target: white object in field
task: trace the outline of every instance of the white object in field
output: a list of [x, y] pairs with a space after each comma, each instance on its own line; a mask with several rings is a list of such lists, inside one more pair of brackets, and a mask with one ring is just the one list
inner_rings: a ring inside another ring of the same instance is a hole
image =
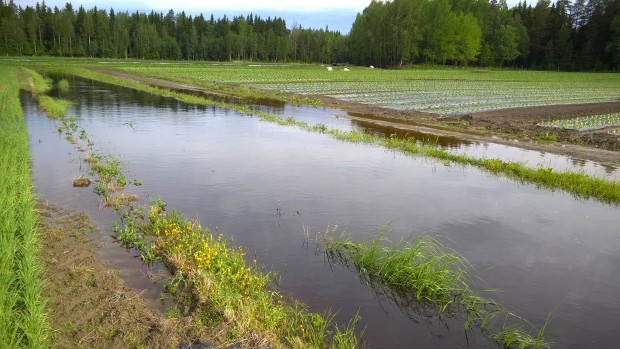
[[374, 66], [372, 65], [371, 64], [369, 68], [371, 69], [374, 69]]
[[343, 70], [344, 71], [351, 71], [349, 69], [345, 67]]
[[330, 66], [329, 66], [325, 69], [328, 71], [332, 71], [334, 69]]

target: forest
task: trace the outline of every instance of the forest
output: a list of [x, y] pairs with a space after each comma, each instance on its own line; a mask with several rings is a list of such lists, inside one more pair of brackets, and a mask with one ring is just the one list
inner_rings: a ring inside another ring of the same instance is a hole
[[303, 28], [300, 24], [289, 28], [283, 18], [262, 18], [255, 13], [231, 18], [188, 14], [171, 10], [166, 13], [117, 12], [112, 9], [75, 7], [69, 2], [62, 8], [45, 6], [45, 2], [23, 8], [12, 1], [0, 0], [0, 56], [44, 56], [221, 61], [242, 60], [272, 62], [334, 63], [339, 62], [390, 68], [411, 64], [469, 65], [560, 70], [617, 71], [620, 67], [620, 0], [559, 0], [555, 2], [540, 0], [534, 5], [522, 2], [510, 9], [503, 0], [413, 0], [373, 1], [356, 17], [349, 34], [325, 29]]

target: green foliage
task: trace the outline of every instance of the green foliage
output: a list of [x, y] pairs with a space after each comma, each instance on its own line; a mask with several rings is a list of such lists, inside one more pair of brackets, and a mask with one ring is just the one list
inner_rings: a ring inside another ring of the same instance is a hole
[[70, 87], [68, 80], [64, 79], [63, 79], [58, 82], [58, 88], [61, 92], [65, 92], [69, 91], [69, 87]]
[[45, 302], [41, 294], [43, 287], [41, 276], [41, 268], [37, 258], [39, 239], [37, 228], [37, 217], [35, 211], [35, 201], [32, 191], [30, 172], [30, 154], [27, 132], [19, 99], [19, 89], [17, 81], [17, 73], [15, 69], [0, 66], [0, 162], [3, 166], [0, 175], [0, 348], [44, 348], [49, 346], [48, 338], [50, 333]]
[[573, 129], [581, 131], [585, 131], [599, 129], [614, 126], [620, 126], [620, 112], [618, 113], [614, 113], [579, 117], [568, 119], [562, 119], [538, 123], [539, 126], [560, 128], [567, 129]]
[[[363, 66], [400, 67], [404, 64], [423, 63], [501, 65], [507, 64], [546, 69], [617, 69], [620, 64], [620, 21], [615, 0], [595, 4], [541, 1], [535, 4], [519, 3], [511, 9], [502, 1], [393, 0], [389, 1], [371, 1], [357, 17], [347, 35], [325, 28], [311, 29], [289, 23], [278, 17], [264, 19], [255, 14], [241, 16], [206, 19], [203, 15], [188, 16], [183, 12], [166, 14], [148, 11], [141, 13], [115, 12], [94, 8], [88, 10], [67, 4], [63, 9], [52, 9], [43, 3], [35, 7], [20, 8], [12, 2], [0, 4], [0, 54], [18, 56], [111, 57], [115, 58], [228, 61], [238, 60], [272, 62], [310, 62], [317, 63], [350, 62]], [[480, 60], [475, 60], [480, 51]]]
[[554, 134], [550, 134], [549, 132], [541, 132], [535, 137], [533, 138], [538, 141], [549, 142], [557, 142], [558, 140], [558, 136]]
[[50, 91], [52, 87], [52, 80], [44, 77], [35, 71], [30, 69], [22, 68], [22, 73], [27, 76], [25, 83], [22, 83], [22, 87], [31, 91], [38, 102], [41, 109], [51, 117], [57, 118], [64, 117], [71, 105], [71, 102], [63, 99], [54, 98], [45, 94]]
[[[262, 273], [255, 260], [249, 262], [243, 249], [233, 247], [231, 242], [220, 235], [215, 237], [209, 229], [202, 227], [198, 222], [189, 220], [176, 211], [166, 212], [164, 202], [158, 199], [148, 207], [148, 214], [144, 217], [128, 211], [123, 216], [123, 224], [115, 229], [117, 239], [140, 250], [143, 257], [149, 255], [147, 262], [157, 259], [162, 260], [173, 275], [166, 283], [165, 291], [176, 297], [181, 303], [189, 302], [191, 311], [196, 318], [208, 318], [211, 323], [226, 320], [227, 337], [231, 341], [251, 335], [275, 346], [290, 345], [295, 347], [332, 348], [357, 348], [360, 342], [354, 331], [359, 318], [355, 317], [347, 326], [341, 327], [333, 323], [333, 313], [323, 315], [309, 312], [303, 304], [294, 301], [292, 305], [286, 305], [281, 294], [271, 284], [273, 275]], [[171, 316], [178, 316], [181, 310], [176, 306]]]
[[[471, 290], [470, 285], [475, 276], [465, 258], [447, 247], [433, 237], [427, 236], [390, 243], [382, 233], [369, 240], [357, 243], [350, 241], [344, 236], [335, 236], [329, 235], [325, 237], [325, 250], [329, 259], [355, 268], [361, 277], [368, 284], [377, 284], [389, 289], [392, 297], [407, 299], [407, 303], [414, 303], [434, 309], [440, 314], [454, 315], [464, 311], [466, 315], [465, 327], [469, 328], [476, 325], [505, 347], [532, 348], [541, 349], [551, 347], [542, 337], [547, 324], [537, 331], [530, 323], [490, 299], [486, 299], [476, 294]], [[535, 337], [523, 329], [523, 325], [535, 330]]]

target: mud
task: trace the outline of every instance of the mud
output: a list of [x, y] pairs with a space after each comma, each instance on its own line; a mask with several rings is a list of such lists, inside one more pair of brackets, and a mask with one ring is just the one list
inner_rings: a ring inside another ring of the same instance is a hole
[[110, 269], [97, 258], [96, 247], [89, 239], [89, 234], [102, 233], [90, 224], [88, 217], [83, 213], [71, 212], [48, 203], [41, 202], [37, 205], [40, 216], [40, 231], [42, 243], [40, 253], [40, 258], [43, 264], [45, 283], [44, 295], [47, 300], [53, 336], [50, 341], [56, 348], [120, 348], [137, 347], [160, 348], [176, 348], [183, 343], [209, 342], [206, 330], [198, 330], [190, 318], [167, 318], [152, 307], [150, 303], [138, 293], [128, 288], [117, 271]]

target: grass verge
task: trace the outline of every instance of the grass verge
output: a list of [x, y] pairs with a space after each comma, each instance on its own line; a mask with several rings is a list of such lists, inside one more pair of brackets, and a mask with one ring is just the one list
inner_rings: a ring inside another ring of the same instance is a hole
[[45, 301], [41, 298], [42, 284], [40, 276], [41, 269], [37, 256], [39, 244], [35, 203], [32, 192], [30, 172], [30, 153], [27, 132], [22, 109], [20, 104], [17, 71], [13, 68], [0, 66], [0, 162], [3, 166], [0, 175], [0, 348], [42, 348], [47, 347], [49, 330]]
[[405, 300], [404, 304], [410, 303], [436, 310], [439, 315], [457, 315], [463, 312], [466, 316], [465, 328], [476, 326], [493, 339], [505, 347], [531, 348], [536, 349], [550, 348], [550, 344], [544, 340], [545, 324], [540, 330], [524, 319], [490, 299], [482, 297], [473, 292], [470, 287], [473, 277], [470, 267], [465, 258], [430, 236], [423, 236], [410, 241], [402, 240], [391, 244], [384, 235], [380, 234], [370, 240], [356, 243], [343, 236], [325, 236], [325, 250], [329, 259], [355, 268], [360, 276], [366, 283], [388, 288], [392, 296]]

